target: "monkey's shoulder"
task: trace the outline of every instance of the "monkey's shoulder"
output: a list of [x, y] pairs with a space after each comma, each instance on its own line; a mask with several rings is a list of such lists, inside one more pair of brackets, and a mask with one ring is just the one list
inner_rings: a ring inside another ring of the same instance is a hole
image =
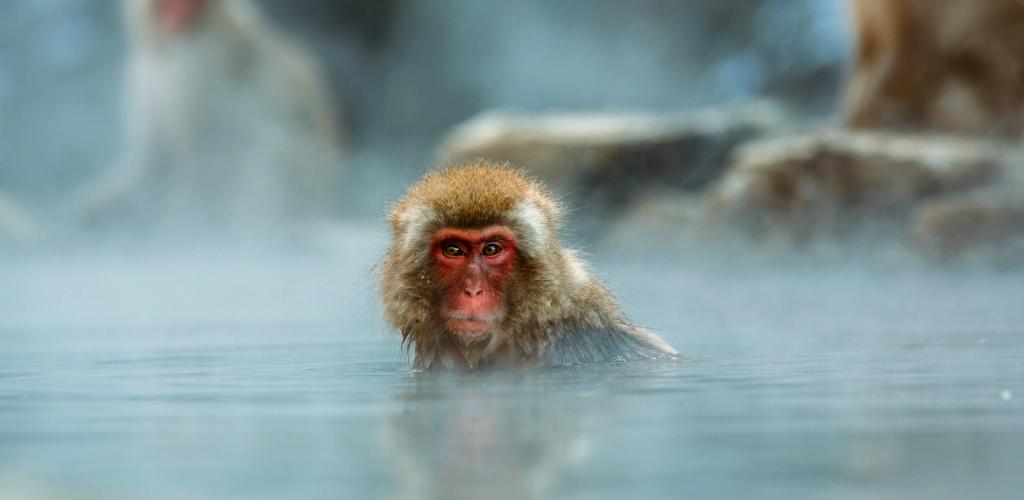
[[552, 341], [545, 357], [546, 364], [553, 366], [569, 366], [591, 364], [623, 362], [639, 360], [667, 360], [678, 359], [679, 353], [656, 335], [640, 328], [625, 326], [622, 327], [586, 329], [562, 332]]

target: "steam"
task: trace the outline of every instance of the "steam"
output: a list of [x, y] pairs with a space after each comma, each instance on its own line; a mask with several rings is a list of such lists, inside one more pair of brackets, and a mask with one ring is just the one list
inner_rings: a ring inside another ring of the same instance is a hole
[[[433, 160], [437, 141], [454, 125], [489, 108], [677, 111], [771, 94], [807, 118], [831, 114], [849, 43], [841, 0], [591, 0], [575, 2], [484, 0], [260, 0], [269, 16], [326, 63], [352, 134], [338, 218], [317, 224], [315, 243], [305, 246], [286, 241], [200, 245], [182, 236], [145, 245], [89, 244], [63, 240], [8, 253], [0, 236], [0, 401], [6, 411], [0, 429], [0, 495], [59, 498], [97, 493], [96, 498], [145, 497], [317, 497], [343, 491], [365, 497], [384, 496], [392, 487], [414, 499], [433, 489], [448, 499], [474, 494], [467, 476], [483, 477], [481, 496], [656, 496], [667, 487], [699, 487], [723, 497], [743, 497], [740, 487], [782, 496], [828, 493], [875, 497], [964, 490], [1007, 496], [1019, 468], [1020, 330], [1024, 320], [1024, 279], [993, 269], [934, 269], [898, 250], [864, 258], [855, 250], [769, 253], [742, 242], [724, 249], [668, 230], [612, 234], [606, 245], [585, 245], [592, 270], [612, 287], [632, 321], [659, 333], [689, 360], [668, 368], [600, 367], [588, 370], [409, 377], [398, 334], [387, 330], [374, 295], [374, 267], [389, 242], [382, 212]], [[0, 18], [0, 193], [52, 234], [52, 213], [64, 196], [114, 162], [121, 144], [121, 70], [125, 49], [117, 2], [104, 0], [5, 0]]]
[[[356, 147], [347, 195], [354, 201], [343, 208], [362, 216], [378, 214], [383, 202], [433, 160], [433, 148], [445, 130], [482, 110], [497, 107], [544, 109], [678, 109], [749, 98], [786, 86], [798, 86], [799, 104], [830, 102], [846, 50], [842, 13], [836, 2], [763, 0], [714, 2], [650, 0], [625, 4], [609, 0], [590, 2], [586, 8], [534, 0], [513, 4], [497, 1], [400, 2], [367, 9], [381, 18], [362, 27], [344, 23], [357, 12], [327, 0], [297, 3], [267, 0], [259, 2], [278, 24], [324, 60], [352, 131]], [[6, 7], [0, 39], [8, 50], [0, 52], [0, 104], [6, 112], [0, 131], [0, 187], [37, 210], [44, 210], [115, 161], [123, 132], [119, 107], [125, 39], [116, 2], [11, 0]], [[340, 33], [330, 22], [331, 18], [353, 31]], [[808, 86], [806, 76], [823, 74], [827, 75]]]

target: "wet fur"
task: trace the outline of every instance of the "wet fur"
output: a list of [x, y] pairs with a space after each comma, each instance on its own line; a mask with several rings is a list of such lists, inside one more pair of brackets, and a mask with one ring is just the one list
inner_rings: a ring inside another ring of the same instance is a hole
[[[589, 274], [576, 252], [562, 248], [557, 239], [562, 210], [544, 188], [517, 169], [482, 162], [431, 171], [396, 204], [390, 216], [393, 240], [381, 266], [379, 289], [388, 322], [402, 332], [403, 343], [414, 351], [414, 369], [508, 365], [563, 365], [674, 357], [678, 353], [658, 337], [630, 324], [603, 284]], [[448, 332], [440, 312], [445, 288], [435, 275], [429, 252], [431, 235], [444, 227], [479, 228], [496, 224], [507, 225], [518, 237], [521, 254], [505, 288], [503, 313], [497, 333], [477, 344], [464, 345]]]

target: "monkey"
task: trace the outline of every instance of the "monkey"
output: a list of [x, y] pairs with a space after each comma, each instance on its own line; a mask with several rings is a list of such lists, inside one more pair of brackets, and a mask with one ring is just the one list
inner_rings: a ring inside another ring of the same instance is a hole
[[565, 366], [647, 359], [678, 359], [679, 353], [656, 335], [630, 323], [606, 287], [589, 272], [578, 251], [562, 248], [557, 236], [563, 217], [563, 208], [540, 183], [512, 166], [482, 160], [431, 170], [396, 203], [388, 216], [393, 238], [380, 266], [379, 292], [387, 321], [402, 334], [403, 344], [414, 352], [413, 370], [422, 371], [443, 368], [470, 369], [497, 366]]
[[843, 96], [843, 122], [853, 128], [883, 128], [983, 135], [1019, 136], [1024, 130], [1024, 32], [1019, 28], [1024, 22], [1024, 2], [1017, 0], [849, 0], [856, 38], [854, 58]]
[[252, 223], [300, 220], [330, 215], [339, 179], [344, 139], [335, 105], [324, 76], [310, 56], [271, 27], [250, 0], [123, 0], [122, 11], [129, 44], [124, 79], [124, 128], [121, 151], [115, 164], [74, 195], [69, 210], [75, 219], [88, 227], [130, 222], [146, 227], [169, 221], [202, 222], [221, 227], [234, 227]]

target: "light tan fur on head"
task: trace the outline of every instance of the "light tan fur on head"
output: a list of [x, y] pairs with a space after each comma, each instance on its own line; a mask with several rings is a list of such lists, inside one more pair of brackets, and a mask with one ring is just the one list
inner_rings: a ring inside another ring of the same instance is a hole
[[410, 189], [406, 195], [394, 208], [389, 219], [396, 238], [406, 248], [424, 240], [426, 234], [443, 227], [477, 228], [495, 224], [506, 224], [518, 229], [522, 247], [536, 256], [555, 240], [561, 219], [561, 208], [542, 186], [519, 170], [483, 161], [457, 167], [453, 166], [430, 172], [418, 183]]
[[[557, 239], [561, 216], [561, 207], [542, 186], [519, 170], [506, 166], [480, 161], [464, 165], [452, 166], [429, 172], [394, 207], [389, 217], [393, 234], [391, 246], [381, 266], [380, 290], [388, 321], [401, 331], [405, 342], [415, 349], [417, 369], [438, 366], [474, 366], [501, 363], [544, 363], [559, 336], [566, 333], [596, 329], [622, 331], [632, 329], [603, 285], [588, 274], [585, 266], [574, 251], [563, 249]], [[499, 328], [481, 345], [461, 345], [448, 334], [438, 313], [443, 290], [435, 274], [430, 254], [431, 235], [444, 228], [478, 229], [501, 224], [512, 230], [518, 241], [518, 261], [503, 293], [504, 305]]]

